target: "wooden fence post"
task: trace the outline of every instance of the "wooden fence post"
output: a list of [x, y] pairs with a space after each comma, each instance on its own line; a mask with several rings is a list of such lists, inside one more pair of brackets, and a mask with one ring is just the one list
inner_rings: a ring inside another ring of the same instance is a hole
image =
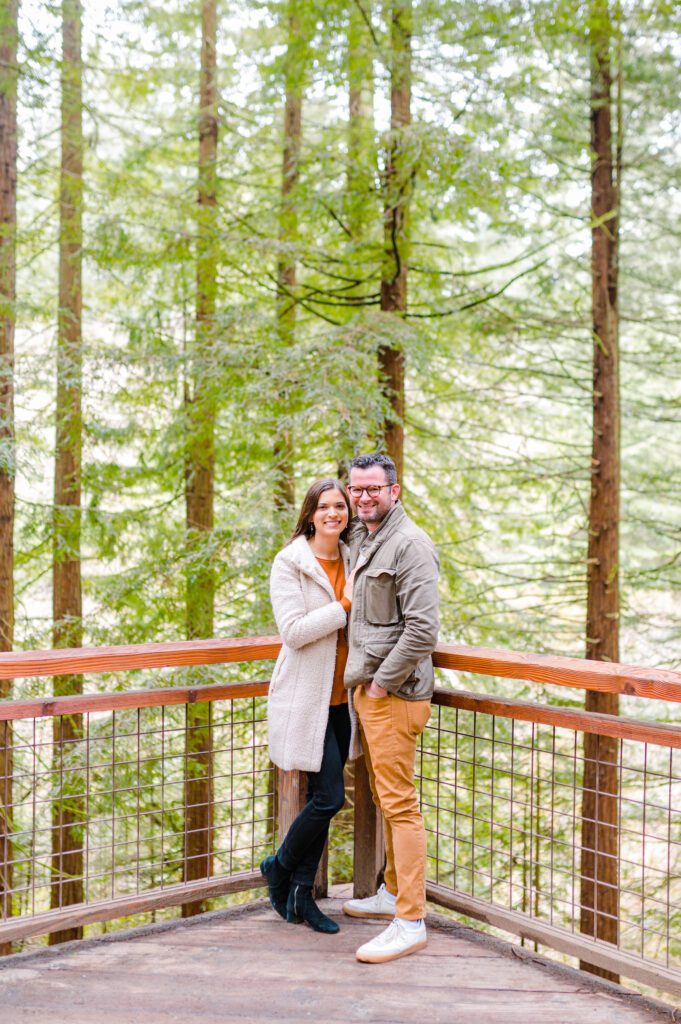
[[365, 759], [361, 757], [354, 762], [355, 808], [354, 847], [354, 877], [353, 892], [354, 898], [364, 898], [374, 894], [382, 881], [385, 862], [385, 850], [382, 817], [379, 809], [373, 801]]
[[[306, 803], [307, 783], [306, 773], [299, 771], [284, 771], [277, 768], [277, 802], [278, 838], [280, 845], [290, 826]], [[325, 846], [315, 880], [313, 892], [315, 898], [320, 899], [328, 896], [328, 842]]]

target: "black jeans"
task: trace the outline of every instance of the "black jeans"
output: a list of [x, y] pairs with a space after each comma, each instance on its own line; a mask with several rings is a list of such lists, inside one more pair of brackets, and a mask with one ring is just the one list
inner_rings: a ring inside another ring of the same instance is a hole
[[292, 884], [312, 886], [328, 834], [331, 818], [343, 807], [345, 796], [343, 777], [343, 769], [348, 756], [351, 728], [347, 703], [330, 707], [325, 735], [322, 761], [319, 772], [308, 774], [307, 803], [291, 825], [277, 854], [280, 864], [287, 870], [292, 871]]

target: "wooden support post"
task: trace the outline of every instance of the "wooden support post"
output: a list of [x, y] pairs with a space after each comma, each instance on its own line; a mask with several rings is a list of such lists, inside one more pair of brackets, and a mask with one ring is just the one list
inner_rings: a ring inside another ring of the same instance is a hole
[[[298, 771], [284, 771], [278, 768], [277, 775], [278, 835], [280, 845], [290, 826], [306, 803], [307, 783], [306, 773]], [[320, 899], [328, 896], [328, 843], [326, 843], [315, 879], [313, 893], [316, 899]]]
[[360, 757], [354, 762], [355, 778], [355, 817], [354, 840], [354, 881], [353, 892], [354, 898], [364, 898], [374, 894], [382, 881], [385, 859], [385, 849], [382, 817], [379, 808], [374, 804], [369, 781], [369, 777], [365, 759]]

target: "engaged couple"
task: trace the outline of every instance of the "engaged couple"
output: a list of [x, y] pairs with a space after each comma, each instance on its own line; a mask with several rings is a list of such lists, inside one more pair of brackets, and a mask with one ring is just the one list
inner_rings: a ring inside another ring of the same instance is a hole
[[344, 804], [343, 770], [346, 760], [365, 755], [374, 800], [384, 819], [386, 851], [385, 882], [374, 896], [346, 901], [342, 909], [348, 916], [389, 920], [390, 925], [356, 951], [357, 960], [379, 964], [414, 952], [426, 946], [425, 907], [426, 835], [413, 780], [417, 739], [428, 722], [434, 679], [431, 655], [438, 641], [438, 560], [432, 541], [404, 512], [394, 461], [379, 453], [356, 456], [351, 465], [349, 486], [334, 478], [319, 479], [307, 491], [291, 541], [276, 555], [271, 572], [271, 600], [282, 644], [270, 684], [268, 714], [270, 757], [279, 768], [307, 772], [307, 803], [289, 829], [277, 853], [261, 863], [273, 908], [289, 923], [305, 922], [318, 932], [335, 933], [340, 927], [313, 902], [312, 889], [331, 821]]

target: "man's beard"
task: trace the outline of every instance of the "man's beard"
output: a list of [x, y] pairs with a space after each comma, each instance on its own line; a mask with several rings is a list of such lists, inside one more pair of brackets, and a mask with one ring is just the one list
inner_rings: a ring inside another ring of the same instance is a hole
[[377, 507], [369, 511], [369, 514], [365, 516], [360, 515], [359, 517], [361, 522], [382, 522], [386, 517], [390, 511], [390, 508], [382, 509]]

